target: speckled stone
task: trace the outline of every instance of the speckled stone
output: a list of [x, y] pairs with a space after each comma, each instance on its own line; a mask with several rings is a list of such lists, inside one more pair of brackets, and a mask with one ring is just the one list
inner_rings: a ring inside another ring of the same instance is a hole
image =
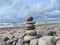
[[26, 30], [26, 34], [31, 36], [35, 36], [37, 34], [35, 30]]

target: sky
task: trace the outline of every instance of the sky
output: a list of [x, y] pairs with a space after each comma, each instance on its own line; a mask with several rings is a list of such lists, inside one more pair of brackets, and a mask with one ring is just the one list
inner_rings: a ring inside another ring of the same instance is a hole
[[3, 23], [1, 22], [6, 23], [4, 22], [8, 23], [12, 23], [15, 22], [24, 23], [25, 21], [26, 16], [30, 16], [34, 17], [34, 20], [39, 23], [49, 22], [47, 23], [54, 22], [52, 23], [56, 22], [60, 22], [60, 0], [0, 0], [0, 22]]

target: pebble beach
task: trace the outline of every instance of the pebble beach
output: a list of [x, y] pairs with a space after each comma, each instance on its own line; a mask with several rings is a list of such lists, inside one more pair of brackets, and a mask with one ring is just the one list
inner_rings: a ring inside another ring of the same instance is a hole
[[55, 23], [45, 24], [41, 24], [35, 25], [35, 22], [34, 22], [32, 17], [28, 17], [26, 20], [26, 25], [25, 26], [13, 27], [4, 28], [0, 28], [0, 45], [60, 45], [60, 23]]

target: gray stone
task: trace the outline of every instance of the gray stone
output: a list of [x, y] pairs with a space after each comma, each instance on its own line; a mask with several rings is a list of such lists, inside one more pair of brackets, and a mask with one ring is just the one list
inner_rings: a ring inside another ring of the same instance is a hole
[[39, 38], [43, 36], [41, 34], [37, 34], [36, 37], [37, 38]]
[[30, 43], [30, 41], [28, 40], [23, 40], [23, 43]]
[[19, 38], [23, 38], [26, 34], [25, 32], [23, 33], [19, 36]]
[[29, 45], [29, 43], [25, 43], [22, 45]]
[[19, 39], [16, 44], [17, 45], [22, 45], [23, 43], [22, 39]]
[[5, 41], [1, 40], [0, 41], [0, 45], [7, 45], [7, 43]]
[[18, 39], [20, 38], [16, 37], [12, 40], [17, 41], [18, 41]]
[[43, 30], [42, 33], [43, 36], [55, 36], [56, 34], [57, 33], [53, 30]]

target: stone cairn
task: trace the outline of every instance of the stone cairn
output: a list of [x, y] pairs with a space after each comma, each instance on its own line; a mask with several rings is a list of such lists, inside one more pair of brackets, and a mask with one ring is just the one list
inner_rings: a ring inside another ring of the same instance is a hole
[[35, 28], [34, 24], [36, 23], [33, 21], [33, 17], [29, 16], [26, 18], [26, 30], [34, 30]]
[[36, 36], [35, 25], [34, 26], [35, 22], [33, 21], [33, 17], [29, 16], [27, 16], [26, 21], [26, 33], [25, 31], [26, 35], [24, 38], [24, 40], [30, 40], [36, 38]]

